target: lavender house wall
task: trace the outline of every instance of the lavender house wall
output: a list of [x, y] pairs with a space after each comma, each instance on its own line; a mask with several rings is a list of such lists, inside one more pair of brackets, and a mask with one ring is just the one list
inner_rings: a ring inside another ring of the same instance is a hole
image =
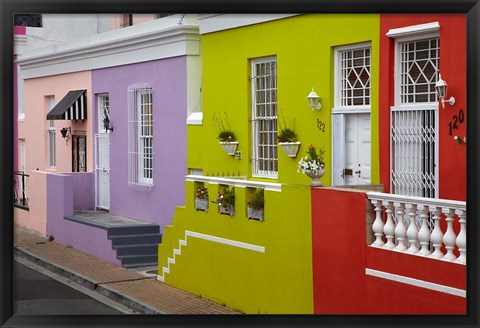
[[[184, 205], [185, 201], [184, 177], [186, 173], [186, 132], [187, 104], [187, 83], [186, 56], [181, 56], [154, 61], [97, 70], [92, 72], [92, 86], [95, 97], [94, 104], [94, 117], [97, 117], [97, 95], [103, 93], [109, 93], [110, 118], [114, 131], [110, 133], [110, 213], [138, 219], [163, 226], [171, 223], [175, 206]], [[129, 84], [147, 82], [153, 87], [153, 99], [154, 123], [153, 127], [154, 143], [154, 165], [153, 177], [154, 187], [149, 191], [137, 191], [128, 187], [128, 170], [127, 149], [128, 141], [127, 112], [127, 89]], [[94, 122], [94, 130], [98, 127]]]

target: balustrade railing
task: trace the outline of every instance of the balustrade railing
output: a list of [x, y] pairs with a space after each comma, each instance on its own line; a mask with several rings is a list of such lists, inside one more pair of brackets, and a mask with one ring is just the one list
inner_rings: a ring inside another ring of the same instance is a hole
[[27, 209], [29, 208], [28, 188], [28, 181], [29, 175], [28, 175], [21, 171], [14, 171], [14, 204], [15, 206]]
[[[453, 262], [466, 264], [466, 202], [448, 200], [406, 196], [373, 192], [368, 192], [368, 198], [374, 207], [376, 214], [372, 229], [376, 238], [371, 246]], [[455, 234], [454, 227], [456, 221], [459, 226], [459, 233]], [[446, 221], [446, 229], [442, 230], [441, 223], [442, 219]], [[458, 258], [454, 252], [458, 248]], [[441, 250], [443, 245], [445, 252]]]

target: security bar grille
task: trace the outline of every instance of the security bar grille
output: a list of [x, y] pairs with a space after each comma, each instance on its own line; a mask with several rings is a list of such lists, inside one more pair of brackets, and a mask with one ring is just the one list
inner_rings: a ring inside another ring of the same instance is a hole
[[429, 110], [396, 110], [392, 111], [392, 130], [391, 134], [392, 142], [392, 193], [397, 194], [432, 198], [436, 197], [435, 189], [436, 183], [435, 167], [436, 111], [433, 109]]
[[400, 80], [400, 99], [402, 104], [433, 102], [437, 101], [435, 88], [435, 84], [438, 79], [439, 57], [439, 38], [426, 39], [399, 43], [401, 65]]
[[153, 114], [152, 89], [148, 83], [137, 83], [129, 86], [128, 91], [128, 178], [129, 186], [138, 190], [149, 190], [153, 185]]
[[370, 86], [371, 76], [370, 69], [371, 51], [369, 46], [368, 48], [346, 50], [339, 52], [340, 60], [340, 83], [341, 105], [345, 107], [350, 106], [361, 106], [370, 105]]
[[252, 147], [252, 175], [258, 177], [277, 178], [278, 171], [277, 136], [277, 63], [276, 58], [269, 58], [253, 60], [251, 64], [252, 74], [252, 138], [253, 142]]

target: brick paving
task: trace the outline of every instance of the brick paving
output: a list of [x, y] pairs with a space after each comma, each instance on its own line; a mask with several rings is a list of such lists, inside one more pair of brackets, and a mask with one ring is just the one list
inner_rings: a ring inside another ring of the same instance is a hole
[[47, 237], [19, 225], [15, 225], [14, 243], [16, 248], [46, 262], [61, 268], [68, 272], [78, 275], [95, 284], [104, 286], [116, 293], [133, 302], [137, 301], [157, 310], [161, 313], [172, 314], [237, 314], [239, 313], [226, 307], [155, 280], [146, 278], [142, 274], [116, 265], [82, 252], [71, 247], [65, 246], [54, 241], [48, 241]]

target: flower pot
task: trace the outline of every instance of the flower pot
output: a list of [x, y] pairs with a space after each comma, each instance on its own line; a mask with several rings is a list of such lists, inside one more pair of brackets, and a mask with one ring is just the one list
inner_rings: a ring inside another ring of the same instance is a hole
[[296, 142], [279, 142], [278, 145], [280, 145], [284, 151], [287, 155], [289, 157], [295, 158], [297, 155], [297, 153], [301, 143], [298, 141]]
[[195, 198], [195, 209], [198, 211], [203, 211], [208, 212], [208, 199], [205, 199]]
[[322, 165], [322, 167], [321, 168], [315, 171], [307, 171], [306, 174], [313, 180], [310, 185], [313, 186], [323, 186], [323, 184], [318, 180], [325, 175], [325, 170]]
[[238, 145], [238, 141], [234, 141], [236, 142], [220, 142], [220, 144], [228, 155], [235, 155], [236, 150]]
[[248, 215], [248, 219], [255, 219], [260, 221], [264, 221], [264, 209], [253, 209], [252, 207], [248, 206], [247, 209]]
[[219, 205], [219, 212], [220, 214], [224, 214], [232, 216], [234, 216], [234, 206], [232, 205], [230, 205], [227, 207], [226, 208], [220, 204]]

